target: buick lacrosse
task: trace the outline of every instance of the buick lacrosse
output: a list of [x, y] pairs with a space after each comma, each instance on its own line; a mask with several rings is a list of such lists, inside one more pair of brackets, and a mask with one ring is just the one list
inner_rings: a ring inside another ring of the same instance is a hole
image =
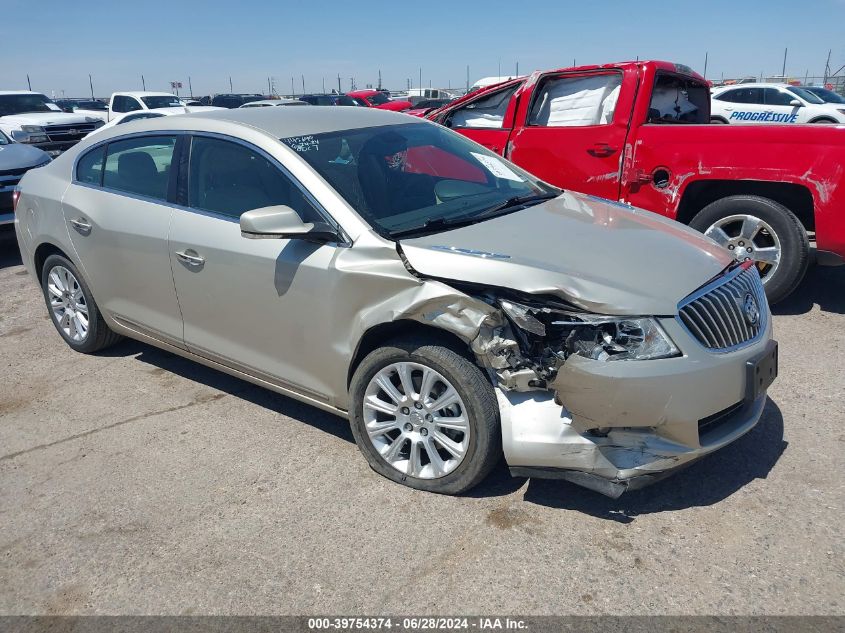
[[374, 471], [407, 486], [440, 493], [459, 493], [477, 485], [503, 456], [514, 475], [566, 479], [612, 496], [646, 484], [737, 439], [757, 423], [778, 365], [770, 315], [757, 271], [690, 228], [625, 205], [556, 189], [471, 141], [442, 127], [397, 113], [365, 108], [254, 108], [134, 121], [83, 141], [50, 164], [23, 177], [16, 202], [16, 231], [26, 269], [39, 281], [56, 330], [73, 350], [93, 354], [127, 335], [348, 418], [358, 446]]

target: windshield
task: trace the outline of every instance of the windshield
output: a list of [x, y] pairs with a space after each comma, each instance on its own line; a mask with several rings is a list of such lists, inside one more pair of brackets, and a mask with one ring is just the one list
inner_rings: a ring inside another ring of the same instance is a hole
[[825, 88], [817, 87], [809, 88], [807, 90], [818, 96], [827, 103], [845, 104], [845, 97]]
[[108, 107], [106, 103], [99, 101], [85, 101], [74, 104], [79, 108], [84, 109], [102, 111], [107, 111]]
[[377, 92], [367, 97], [367, 99], [371, 104], [376, 106], [385, 104], [390, 102], [390, 100], [383, 92]]
[[824, 102], [820, 97], [805, 89], [800, 87], [790, 86], [788, 90], [799, 96], [809, 103], [812, 104], [823, 104]]
[[149, 109], [156, 109], [174, 107], [181, 107], [182, 104], [178, 98], [174, 96], [146, 96], [140, 98]]
[[24, 94], [0, 95], [0, 116], [38, 112], [53, 112], [60, 111], [60, 108], [45, 96], [41, 94]]
[[281, 139], [313, 168], [380, 234], [389, 238], [418, 229], [423, 233], [449, 229], [446, 224], [481, 221], [482, 217], [517, 210], [532, 201], [559, 195], [559, 190], [545, 184], [488, 150], [445, 128], [427, 123], [413, 123], [350, 130]]

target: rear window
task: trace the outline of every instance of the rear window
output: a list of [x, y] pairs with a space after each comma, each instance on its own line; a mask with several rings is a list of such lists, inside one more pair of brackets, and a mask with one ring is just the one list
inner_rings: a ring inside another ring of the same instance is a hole
[[655, 81], [648, 113], [648, 123], [697, 124], [710, 124], [710, 103], [708, 87], [692, 79], [664, 73], [659, 73]]
[[170, 171], [176, 140], [176, 136], [150, 136], [113, 142], [108, 144], [103, 176], [103, 187], [160, 200], [166, 200]]
[[103, 164], [105, 156], [106, 146], [100, 146], [81, 157], [77, 164], [77, 169], [76, 178], [78, 182], [100, 186], [102, 184]]

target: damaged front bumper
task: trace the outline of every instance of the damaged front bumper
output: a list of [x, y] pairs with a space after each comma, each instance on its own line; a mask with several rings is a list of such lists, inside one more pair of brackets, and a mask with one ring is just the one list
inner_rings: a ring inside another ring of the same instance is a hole
[[[514, 476], [566, 479], [615, 498], [627, 490], [643, 487], [738, 439], [756, 425], [765, 405], [767, 388], [777, 371], [777, 343], [771, 339], [770, 324], [757, 341], [738, 350], [719, 354], [704, 349], [673, 319], [662, 319], [660, 323], [685, 353], [680, 357], [646, 361], [598, 361], [572, 355], [561, 367], [549, 390], [509, 391], [497, 388], [502, 424], [504, 456]], [[766, 375], [759, 379], [761, 368]]]

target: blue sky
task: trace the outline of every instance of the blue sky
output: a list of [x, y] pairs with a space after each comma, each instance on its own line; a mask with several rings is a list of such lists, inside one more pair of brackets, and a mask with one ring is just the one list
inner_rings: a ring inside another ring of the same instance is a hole
[[267, 77], [274, 76], [279, 93], [290, 92], [292, 75], [300, 93], [304, 74], [306, 92], [336, 87], [339, 73], [346, 91], [353, 76], [360, 87], [377, 82], [379, 68], [387, 88], [404, 88], [409, 77], [418, 86], [421, 66], [424, 86], [464, 86], [468, 64], [471, 82], [485, 76], [513, 73], [518, 60], [520, 72], [579, 64], [654, 58], [684, 63], [701, 72], [709, 51], [708, 77], [780, 74], [784, 47], [788, 47], [787, 75], [822, 74], [829, 48], [833, 70], [845, 64], [845, 0], [712, 0], [692, 2], [570, 1], [377, 1], [362, 0], [258, 1], [121, 0], [72, 2], [51, 0], [0, 0], [7, 27], [0, 41], [0, 89], [25, 88], [28, 72], [33, 89], [58, 96], [86, 96], [91, 72], [98, 97], [119, 90], [140, 90], [142, 73], [148, 90], [168, 90], [171, 79], [184, 82], [186, 92], [190, 75], [195, 95], [229, 91], [229, 76], [236, 92], [267, 92]]

